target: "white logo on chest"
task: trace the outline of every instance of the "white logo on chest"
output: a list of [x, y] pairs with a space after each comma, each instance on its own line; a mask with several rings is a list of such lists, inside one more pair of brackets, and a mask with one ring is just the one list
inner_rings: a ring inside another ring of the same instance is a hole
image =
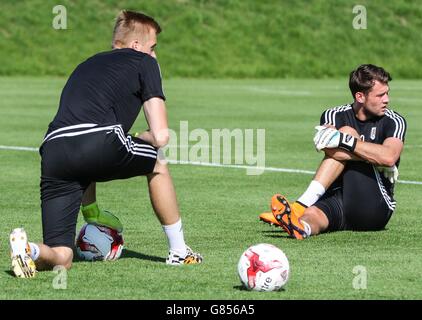
[[377, 129], [376, 127], [372, 127], [371, 130], [370, 136], [371, 140], [374, 140], [376, 136], [376, 129]]

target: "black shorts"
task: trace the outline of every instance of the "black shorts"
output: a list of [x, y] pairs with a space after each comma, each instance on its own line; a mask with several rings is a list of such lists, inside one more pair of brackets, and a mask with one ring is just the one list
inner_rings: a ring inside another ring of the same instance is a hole
[[40, 149], [41, 159], [41, 200], [43, 235], [43, 242], [50, 247], [64, 246], [73, 248], [75, 239], [77, 219], [83, 194], [91, 182], [100, 182], [146, 175], [153, 171], [157, 157], [157, 149], [141, 139], [125, 135], [120, 125], [102, 126], [91, 125], [87, 124], [59, 129], [47, 135]]
[[314, 205], [324, 212], [327, 217], [329, 222], [328, 231], [350, 230], [363, 231], [372, 231], [384, 229], [390, 218], [395, 208], [396, 203], [393, 198], [392, 186], [378, 171], [373, 165], [361, 162], [348, 162], [342, 175]]

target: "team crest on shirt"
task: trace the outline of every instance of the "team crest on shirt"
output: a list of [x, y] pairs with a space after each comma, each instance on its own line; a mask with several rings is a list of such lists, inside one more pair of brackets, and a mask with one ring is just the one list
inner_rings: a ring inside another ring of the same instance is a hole
[[371, 130], [370, 136], [371, 140], [374, 140], [376, 136], [376, 129], [377, 129], [376, 127], [372, 127]]

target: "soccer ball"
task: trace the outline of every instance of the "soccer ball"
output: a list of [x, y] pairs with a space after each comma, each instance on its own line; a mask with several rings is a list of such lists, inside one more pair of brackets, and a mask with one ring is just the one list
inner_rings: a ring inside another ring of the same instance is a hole
[[81, 259], [90, 261], [103, 260], [115, 260], [119, 258], [122, 252], [124, 241], [122, 235], [115, 230], [104, 226], [99, 226], [91, 224], [85, 224], [81, 229], [77, 238], [76, 245], [76, 250], [78, 255]]
[[287, 258], [283, 251], [273, 245], [262, 243], [251, 246], [242, 254], [238, 263], [238, 274], [242, 283], [248, 290], [263, 291], [275, 291], [281, 289], [287, 282], [289, 278], [289, 263]]

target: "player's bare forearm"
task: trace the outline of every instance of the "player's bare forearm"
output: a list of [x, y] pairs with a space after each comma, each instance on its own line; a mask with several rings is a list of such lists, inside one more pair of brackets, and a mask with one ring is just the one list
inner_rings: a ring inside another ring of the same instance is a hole
[[339, 148], [331, 149], [327, 148], [323, 149], [326, 155], [330, 157], [339, 161], [364, 161], [380, 166], [387, 166], [389, 167], [394, 166], [400, 154], [399, 152], [397, 157], [396, 154], [392, 148], [383, 145], [360, 141], [358, 141], [355, 149], [353, 153], [347, 151]]
[[149, 135], [145, 134], [146, 139], [152, 139], [152, 144], [156, 147], [164, 147], [168, 143], [169, 139], [168, 123], [167, 116], [166, 107], [164, 101], [160, 98], [152, 98], [144, 102], [143, 108], [146, 120], [149, 126]]
[[137, 137], [145, 141], [146, 142], [150, 143], [152, 146], [155, 143], [154, 138], [149, 130], [148, 130], [136, 135], [138, 136]]
[[345, 150], [338, 148], [332, 149], [326, 148], [322, 150], [325, 152], [325, 155], [336, 160], [341, 161], [366, 161], [356, 155], [349, 152]]
[[403, 142], [401, 139], [394, 137], [390, 137], [384, 140], [383, 144], [379, 144], [362, 141], [355, 129], [348, 127], [343, 127], [338, 130], [327, 126], [316, 126], [317, 132], [314, 137], [314, 143], [317, 150], [324, 150], [327, 156], [339, 161], [362, 160], [378, 166], [384, 166], [391, 167], [395, 165], [399, 158], [403, 148]]
[[397, 161], [400, 156], [402, 150], [403, 144], [399, 139], [393, 138], [389, 138], [381, 145], [368, 142], [358, 141], [356, 145], [355, 149], [353, 153], [357, 156], [370, 163], [381, 166], [386, 166], [390, 167], [395, 165]]

